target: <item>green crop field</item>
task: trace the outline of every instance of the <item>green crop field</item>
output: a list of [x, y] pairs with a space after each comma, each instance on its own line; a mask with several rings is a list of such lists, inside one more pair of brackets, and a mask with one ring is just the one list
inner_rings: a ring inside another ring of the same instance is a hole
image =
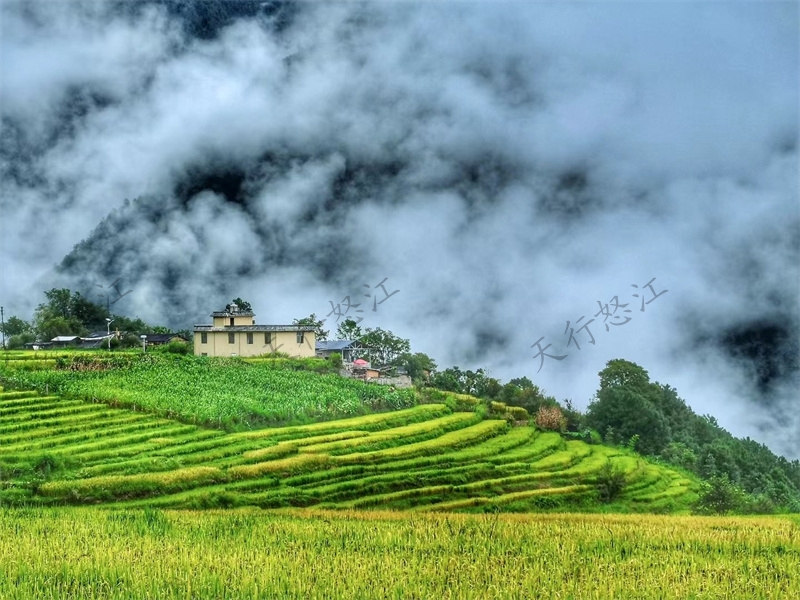
[[[164, 416], [180, 418], [193, 423], [235, 428], [313, 421], [408, 407], [417, 402], [413, 390], [397, 390], [322, 372], [328, 369], [326, 361], [319, 359], [287, 360], [264, 360], [220, 359], [190, 356], [125, 353], [79, 352], [68, 353], [18, 352], [10, 354], [9, 360], [0, 360], [0, 375], [16, 386], [34, 387], [43, 392], [84, 399], [94, 399], [119, 405], [144, 409]], [[58, 359], [65, 363], [55, 369]]]
[[[511, 427], [506, 420], [486, 418], [475, 412], [453, 412], [445, 404], [423, 404], [404, 409], [311, 424], [231, 432], [189, 424], [148, 412], [30, 392], [0, 391], [0, 503], [85, 504], [112, 503], [118, 507], [199, 508], [247, 506], [270, 508], [294, 506], [340, 509], [370, 507], [399, 510], [438, 511], [619, 510], [641, 512], [684, 511], [696, 497], [697, 482], [676, 471], [652, 464], [625, 450], [564, 440], [558, 433], [540, 432], [531, 426]], [[598, 504], [597, 497], [604, 470], [609, 464], [625, 474], [625, 486], [613, 503]]]
[[447, 515], [437, 514], [303, 511], [269, 512], [255, 510], [189, 512], [179, 511], [27, 508], [0, 510], [0, 597], [7, 599], [184, 599], [281, 598], [314, 599], [430, 598], [489, 599], [511, 598], [718, 599], [722, 598], [787, 599], [800, 597], [800, 522], [783, 517], [755, 518], [725, 518], [636, 515]]

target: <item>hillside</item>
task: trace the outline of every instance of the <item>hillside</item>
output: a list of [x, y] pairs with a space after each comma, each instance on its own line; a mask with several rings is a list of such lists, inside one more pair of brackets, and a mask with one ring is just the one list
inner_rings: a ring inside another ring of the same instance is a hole
[[[685, 510], [696, 497], [697, 482], [675, 471], [652, 464], [625, 450], [567, 440], [553, 432], [541, 432], [530, 426], [512, 427], [504, 419], [484, 418], [466, 398], [457, 405], [425, 404], [405, 409], [307, 425], [232, 432], [196, 426], [144, 412], [32, 392], [0, 391], [0, 469], [4, 484], [0, 496], [2, 503], [113, 503], [117, 506], [168, 507], [172, 508], [316, 506], [335, 509], [377, 507], [386, 509], [512, 511], [555, 509], [605, 510], [655, 512]], [[625, 484], [617, 498], [607, 504], [598, 504], [598, 495], [608, 478], [608, 465], [625, 473]]]
[[343, 378], [332, 372], [327, 361], [319, 359], [226, 359], [163, 354], [74, 352], [58, 354], [22, 352], [11, 353], [8, 361], [0, 361], [0, 376], [19, 387], [34, 387], [45, 393], [57, 393], [75, 398], [94, 399], [122, 406], [134, 407], [195, 424], [210, 425], [232, 429], [304, 423], [356, 415], [378, 410], [406, 408], [416, 403], [415, 394], [410, 390], [395, 390], [384, 386], [368, 385], [361, 381]]

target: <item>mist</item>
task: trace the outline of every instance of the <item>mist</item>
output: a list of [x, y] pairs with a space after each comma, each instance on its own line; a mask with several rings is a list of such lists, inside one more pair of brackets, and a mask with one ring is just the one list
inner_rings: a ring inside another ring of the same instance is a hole
[[[70, 287], [99, 302], [114, 281], [130, 293], [114, 303], [112, 311], [181, 329], [202, 322], [236, 295], [251, 301], [259, 323], [286, 323], [314, 312], [335, 332], [337, 306], [348, 296], [362, 327], [383, 327], [411, 340], [412, 350], [431, 354], [440, 367], [485, 368], [501, 380], [526, 375], [549, 393], [585, 409], [598, 385], [597, 373], [613, 358], [631, 359], [648, 370], [653, 380], [672, 385], [697, 413], [710, 413], [734, 435], [751, 437], [792, 459], [800, 457], [800, 191], [798, 187], [798, 12], [792, 3], [606, 3], [602, 4], [482, 3], [68, 2], [4, 2], [1, 9], [0, 298], [8, 313], [28, 317], [50, 286]], [[611, 318], [599, 312], [615, 298], [620, 307]]]

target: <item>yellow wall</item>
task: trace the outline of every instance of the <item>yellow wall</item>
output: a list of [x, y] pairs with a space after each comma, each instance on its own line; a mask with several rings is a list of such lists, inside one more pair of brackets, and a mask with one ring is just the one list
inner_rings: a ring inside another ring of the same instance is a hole
[[[234, 316], [234, 326], [247, 326], [255, 324], [255, 318], [251, 316]], [[230, 325], [230, 317], [213, 317], [213, 327], [222, 327]]]
[[272, 341], [271, 345], [266, 345], [264, 332], [252, 332], [253, 338], [253, 344], [247, 344], [247, 332], [234, 331], [234, 344], [229, 343], [228, 332], [207, 332], [207, 344], [201, 344], [202, 332], [197, 331], [194, 336], [194, 354], [201, 355], [229, 357], [234, 355], [247, 357], [256, 356], [273, 352], [283, 352], [293, 357], [315, 357], [315, 332], [304, 332], [304, 339], [303, 343], [297, 343], [296, 332], [272, 332]]

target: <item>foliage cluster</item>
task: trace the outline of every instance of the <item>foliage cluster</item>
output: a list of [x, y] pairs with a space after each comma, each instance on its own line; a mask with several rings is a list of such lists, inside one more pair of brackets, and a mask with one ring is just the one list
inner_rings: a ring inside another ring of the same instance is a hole
[[[741, 511], [753, 506], [762, 509], [771, 505], [784, 510], [796, 510], [800, 505], [800, 461], [790, 461], [771, 452], [767, 447], [748, 438], [739, 440], [719, 426], [714, 417], [697, 415], [670, 385], [651, 383], [647, 371], [634, 363], [620, 359], [610, 361], [600, 375], [600, 388], [586, 415], [587, 425], [603, 433], [607, 443], [616, 444], [633, 443], [638, 451], [691, 471], [709, 482], [707, 508], [712, 511], [727, 510]], [[732, 500], [738, 494], [740, 498]]]

